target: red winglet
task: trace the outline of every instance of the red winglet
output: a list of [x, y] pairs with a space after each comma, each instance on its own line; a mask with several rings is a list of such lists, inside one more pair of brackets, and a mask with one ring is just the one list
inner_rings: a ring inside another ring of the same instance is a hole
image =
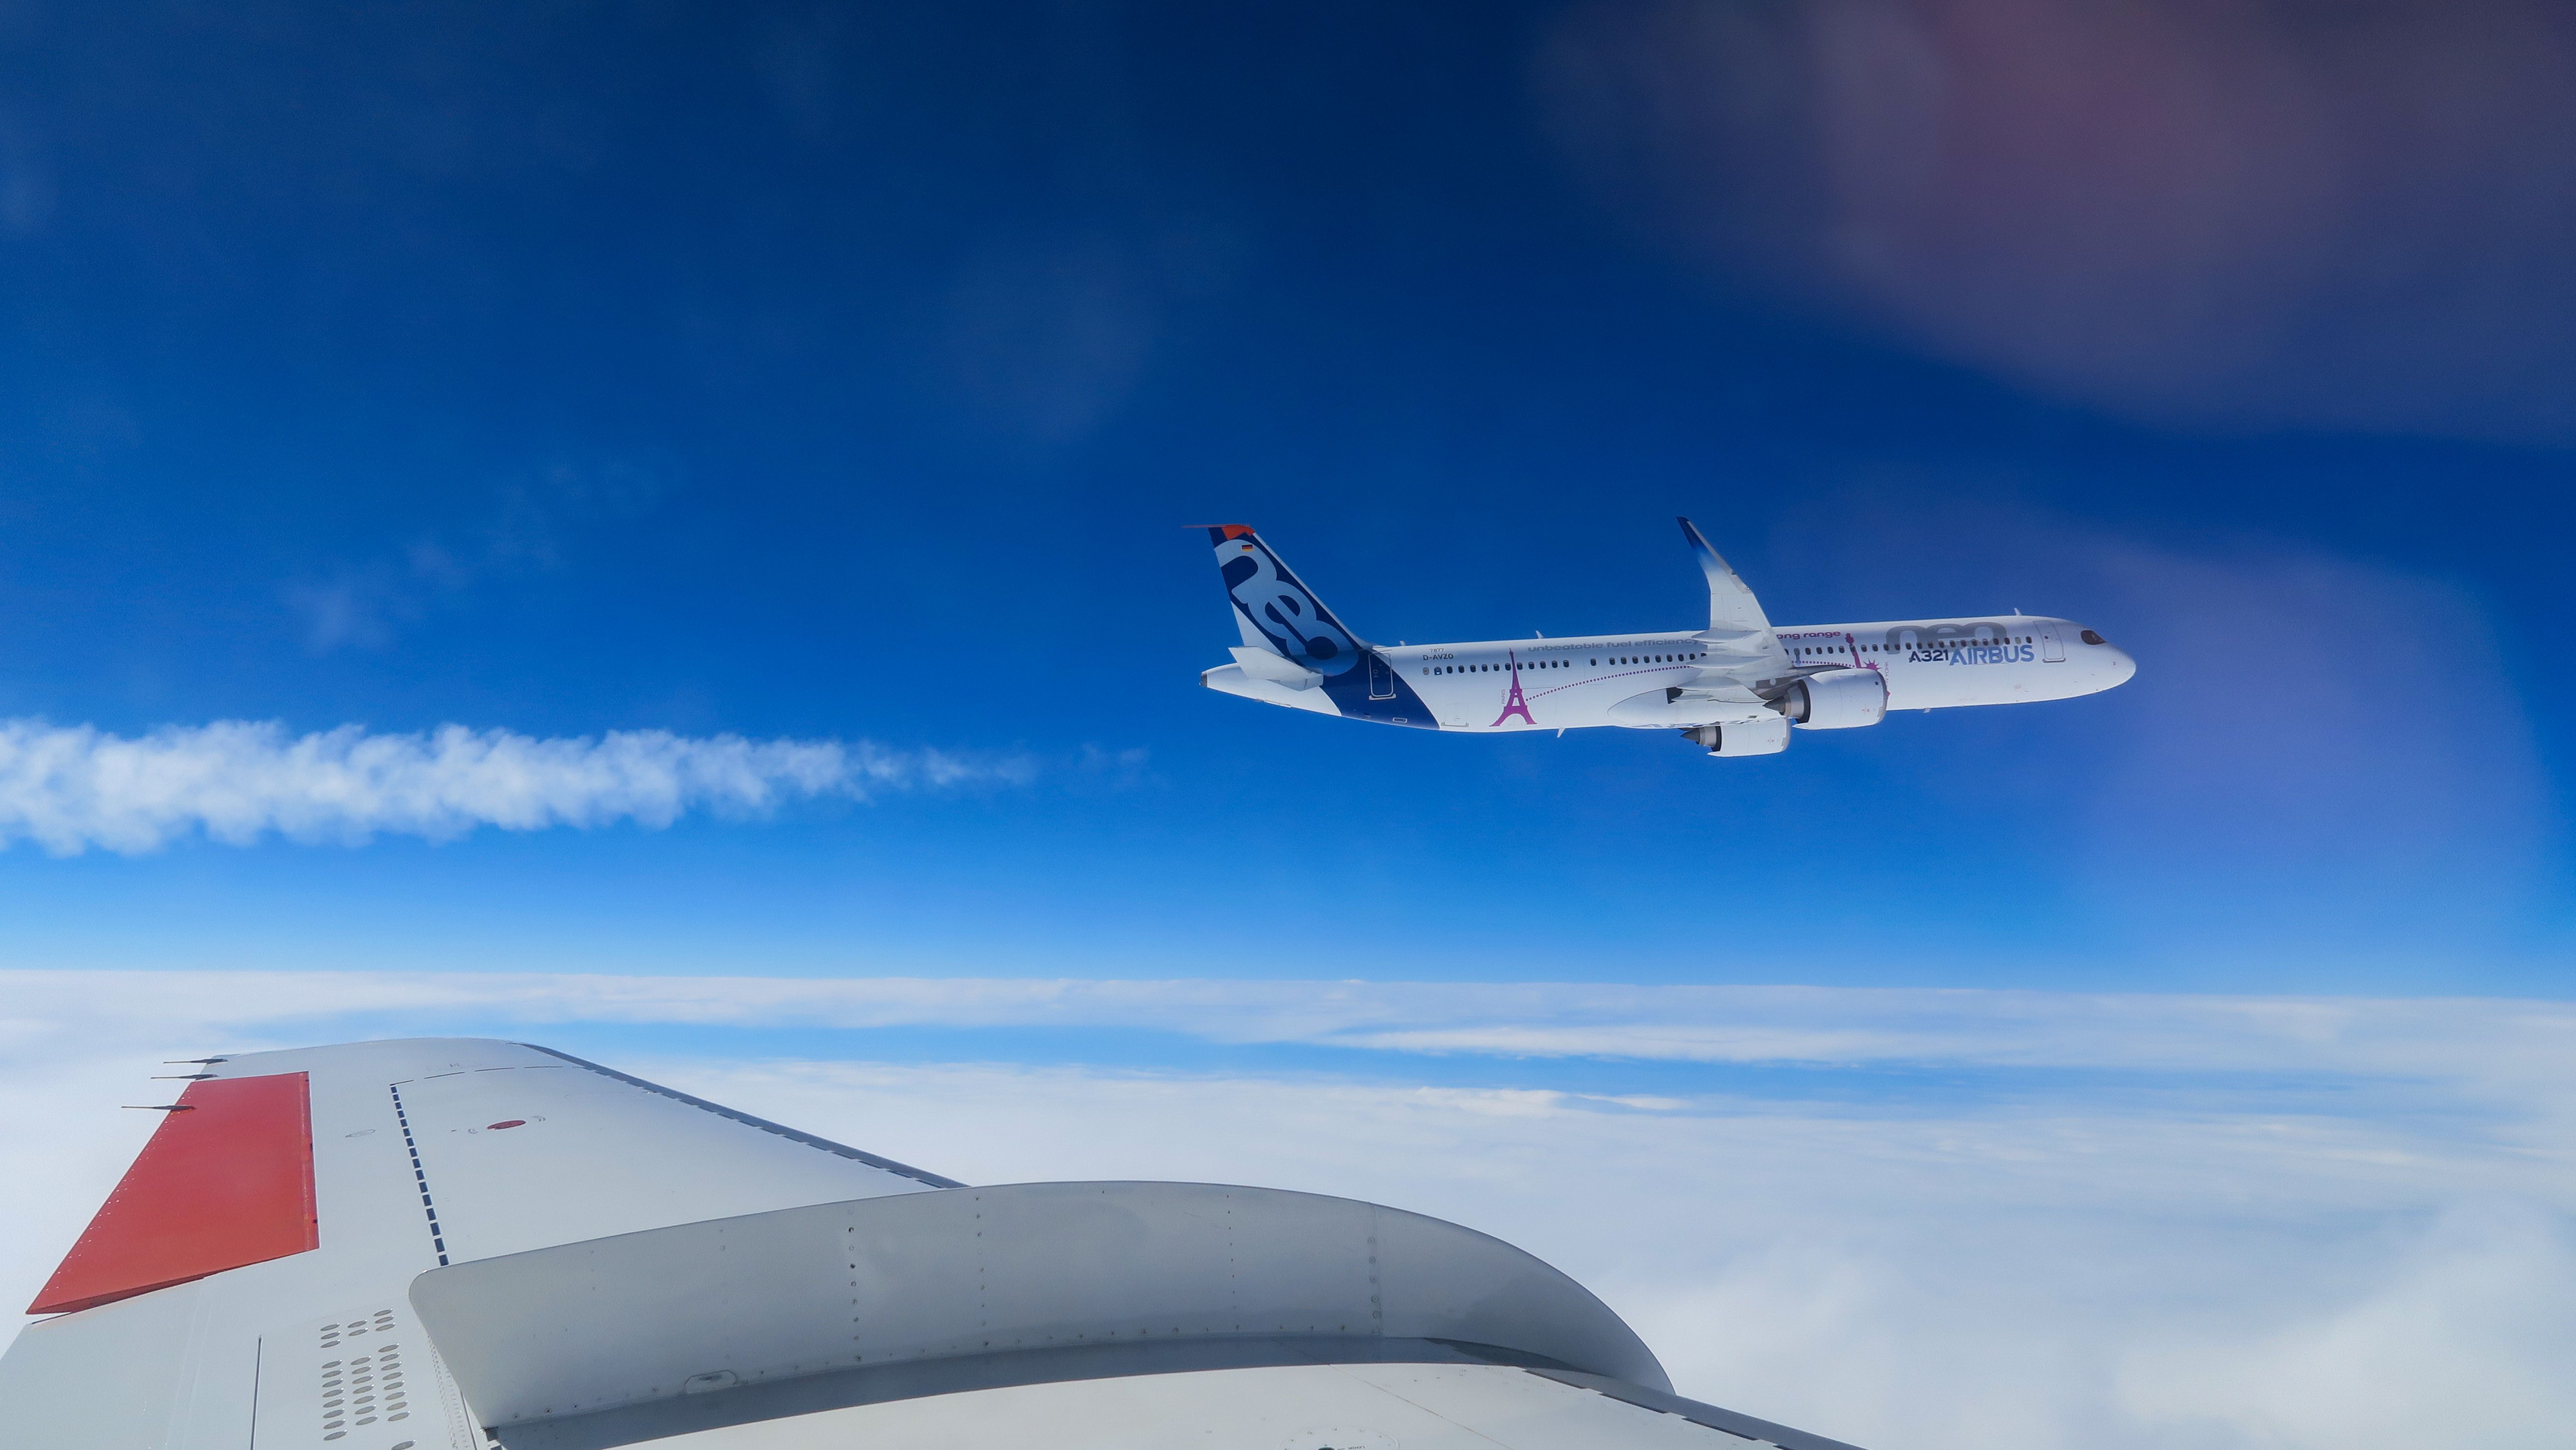
[[223, 1271], [315, 1249], [318, 1241], [307, 1074], [292, 1073], [192, 1082], [178, 1101], [187, 1111], [168, 1114], [27, 1312], [47, 1315], [89, 1308]]

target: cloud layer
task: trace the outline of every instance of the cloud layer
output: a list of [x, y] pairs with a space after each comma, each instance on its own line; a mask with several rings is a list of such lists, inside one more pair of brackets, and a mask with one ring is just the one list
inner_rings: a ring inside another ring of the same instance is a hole
[[2484, 1086], [2533, 1107], [2576, 1087], [2576, 1004], [2549, 1001], [1745, 986], [895, 977], [787, 977], [425, 972], [165, 972], [17, 970], [0, 972], [0, 995], [37, 1019], [81, 1012], [103, 995], [121, 1000], [120, 1019], [150, 1040], [205, 1050], [240, 1049], [239, 1035], [310, 1037], [352, 1022], [479, 1023], [484, 1030], [531, 1031], [553, 1023], [803, 1030], [966, 1029], [1160, 1032], [1216, 1044], [1297, 1046], [1390, 1054], [1856, 1068], [1924, 1066], [2409, 1080], [2419, 1090]]
[[[4, 973], [0, 986], [0, 1293], [30, 1293], [141, 1141], [158, 1059], [400, 1031], [469, 1031], [553, 1040], [679, 1088], [975, 1182], [1126, 1176], [1243, 1182], [1345, 1194], [1456, 1219], [1523, 1245], [1593, 1286], [1645, 1334], [1687, 1393], [1879, 1449], [2362, 1450], [2432, 1443], [2548, 1446], [2576, 1410], [2559, 1358], [2576, 1329], [2576, 1119], [2569, 1116], [2576, 1011], [2549, 1003], [1455, 984], [679, 979], [616, 977]], [[1314, 1070], [1032, 1064], [1007, 1060], [1008, 1030], [1030, 1024], [1158, 1029], [1219, 1041], [1371, 1046], [1369, 1076]], [[1619, 1065], [1675, 1060], [1798, 1062], [1813, 1090], [1755, 1099], [1721, 1088], [1619, 1091]], [[949, 1062], [898, 1065], [837, 1057], [813, 1026], [996, 1028]], [[1969, 1101], [1905, 1083], [2043, 1064], [2061, 1075]], [[1545, 1087], [1552, 1059], [1513, 1058], [1532, 1046], [1593, 1055], [1598, 1090]], [[1484, 1055], [1496, 1087], [1434, 1083], [1432, 1051]], [[766, 1024], [803, 1032], [783, 1058], [713, 1031]]]
[[1026, 761], [979, 761], [935, 750], [898, 750], [867, 742], [680, 736], [657, 730], [611, 732], [598, 737], [544, 738], [450, 724], [426, 733], [373, 733], [356, 726], [293, 736], [278, 722], [229, 721], [163, 728], [135, 738], [23, 718], [0, 722], [0, 847], [26, 840], [56, 854], [152, 851], [191, 834], [242, 845], [272, 834], [300, 841], [357, 843], [385, 833], [448, 840], [483, 826], [520, 830], [630, 822], [658, 828], [695, 809], [757, 813], [794, 798], [827, 797], [861, 800], [886, 791], [1027, 778]]

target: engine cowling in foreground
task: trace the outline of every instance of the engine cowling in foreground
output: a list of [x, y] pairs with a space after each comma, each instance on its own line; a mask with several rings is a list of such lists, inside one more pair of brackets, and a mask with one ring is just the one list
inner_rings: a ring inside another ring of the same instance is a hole
[[1887, 711], [1887, 693], [1884, 677], [1875, 669], [1846, 669], [1823, 672], [1792, 683], [1778, 701], [1784, 716], [1798, 728], [1807, 730], [1854, 728], [1881, 723]]
[[1789, 722], [1781, 716], [1771, 715], [1760, 719], [1720, 725], [1705, 725], [1683, 731], [1684, 735], [1707, 749], [1711, 756], [1732, 757], [1774, 754], [1785, 751], [1789, 742]]

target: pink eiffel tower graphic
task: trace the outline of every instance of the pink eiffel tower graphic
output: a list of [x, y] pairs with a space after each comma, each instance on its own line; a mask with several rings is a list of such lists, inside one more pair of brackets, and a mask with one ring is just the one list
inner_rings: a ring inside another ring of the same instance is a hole
[[1516, 713], [1527, 723], [1536, 726], [1519, 681], [1516, 652], [1510, 654], [1511, 682], [1504, 708], [1492, 725], [1497, 726]]

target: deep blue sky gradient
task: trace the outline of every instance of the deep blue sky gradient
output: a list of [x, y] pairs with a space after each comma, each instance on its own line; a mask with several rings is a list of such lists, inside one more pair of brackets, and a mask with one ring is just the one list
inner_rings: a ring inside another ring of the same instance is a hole
[[[1530, 76], [1557, 6], [1278, 6], [17, 7], [0, 37], [0, 712], [128, 732], [227, 717], [411, 731], [450, 721], [554, 735], [645, 727], [1030, 753], [1035, 782], [726, 821], [342, 847], [184, 845], [155, 857], [0, 855], [0, 951], [10, 963], [1910, 983], [2136, 989], [2568, 993], [2568, 456], [2457, 437], [2169, 426], [2090, 411], [1918, 353], [1894, 330], [1687, 264], [1599, 197], [1552, 138]], [[1689, 626], [1705, 599], [1670, 517], [1692, 513], [1785, 623], [2026, 609], [2087, 619], [2140, 657], [2133, 686], [2067, 705], [1901, 717], [1759, 761], [1713, 762], [1661, 731], [1448, 739], [1269, 710], [1196, 687], [1234, 638], [1197, 522], [1250, 521], [1363, 634], [1392, 641]]]

